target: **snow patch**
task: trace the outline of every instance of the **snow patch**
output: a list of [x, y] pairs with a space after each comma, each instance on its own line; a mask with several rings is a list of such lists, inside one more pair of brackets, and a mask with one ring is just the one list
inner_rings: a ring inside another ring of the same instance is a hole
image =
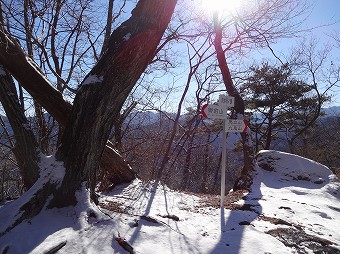
[[20, 209], [23, 205], [29, 201], [37, 192], [43, 188], [43, 186], [49, 182], [57, 184], [61, 184], [61, 182], [65, 174], [65, 170], [62, 162], [56, 161], [54, 156], [46, 156], [40, 153], [40, 158], [41, 160], [39, 165], [40, 169], [40, 175], [38, 179], [35, 184], [18, 199], [14, 201], [5, 204], [0, 210], [0, 232], [3, 232], [6, 228], [10, 227], [17, 217], [18, 218], [23, 213]]
[[83, 85], [88, 85], [92, 84], [101, 83], [103, 80], [103, 76], [99, 76], [95, 74], [93, 75], [91, 75], [86, 78], [82, 84]]
[[268, 171], [273, 171], [282, 176], [282, 179], [287, 180], [292, 180], [307, 181], [321, 184], [329, 182], [330, 177], [332, 174], [331, 170], [327, 167], [321, 164], [309, 159], [300, 156], [282, 152], [267, 150], [263, 150], [258, 153], [258, 165]]
[[54, 183], [61, 183], [61, 182], [64, 177], [65, 173], [65, 169], [62, 161], [57, 161], [54, 155], [48, 156], [41, 154], [40, 157], [40, 178], [45, 180], [45, 182], [50, 181]]
[[[269, 234], [269, 230], [281, 228], [299, 228], [307, 233], [333, 242], [332, 248], [340, 251], [340, 215], [339, 194], [340, 182], [325, 166], [298, 156], [272, 151], [262, 151], [258, 157], [258, 164], [269, 162], [272, 167], [271, 171], [263, 170], [259, 165], [252, 187], [252, 191], [233, 203], [234, 209], [223, 209], [206, 205], [207, 200], [215, 199], [219, 200], [219, 196], [209, 195], [193, 195], [172, 190], [155, 182], [146, 183], [137, 179], [131, 183], [118, 186], [109, 193], [101, 193], [99, 208], [90, 202], [89, 194], [84, 185], [77, 193], [78, 204], [74, 207], [44, 210], [30, 222], [24, 222], [0, 238], [0, 253], [9, 245], [8, 253], [44, 253], [61, 243], [67, 241], [59, 253], [127, 253], [115, 238], [120, 235], [134, 248], [134, 253], [160, 253], [169, 254], [178, 253], [189, 254], [245, 253], [251, 254], [266, 253], [298, 253], [301, 246], [285, 246], [280, 239]], [[55, 172], [51, 172], [47, 169], [41, 173], [41, 179], [49, 178], [53, 173], [56, 178], [63, 176], [62, 166], [51, 157], [44, 157], [41, 164], [48, 168], [60, 168]], [[305, 174], [328, 180], [321, 184], [303, 180], [295, 180], [286, 177], [287, 173], [294, 176]], [[10, 216], [18, 211], [14, 205], [10, 206], [6, 204], [0, 211], [0, 226], [6, 223], [5, 211]], [[314, 253], [310, 248], [302, 246], [306, 253]], [[178, 220], [171, 219], [171, 215], [177, 216]], [[148, 217], [156, 222], [148, 221]], [[108, 216], [99, 211], [105, 211]]]

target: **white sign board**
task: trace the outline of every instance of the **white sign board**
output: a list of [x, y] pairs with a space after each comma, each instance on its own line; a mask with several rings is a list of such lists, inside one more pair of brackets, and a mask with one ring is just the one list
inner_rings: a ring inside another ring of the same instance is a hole
[[225, 121], [225, 131], [228, 132], [246, 132], [248, 124], [247, 121], [243, 120], [233, 119], [229, 119]]
[[229, 107], [227, 108], [233, 107], [235, 102], [234, 103], [235, 98], [231, 96], [223, 95], [219, 95], [218, 105], [219, 104], [220, 106]]
[[227, 112], [227, 108], [220, 105], [211, 104], [207, 104], [202, 107], [202, 114], [204, 118], [219, 119], [227, 119], [228, 117]]

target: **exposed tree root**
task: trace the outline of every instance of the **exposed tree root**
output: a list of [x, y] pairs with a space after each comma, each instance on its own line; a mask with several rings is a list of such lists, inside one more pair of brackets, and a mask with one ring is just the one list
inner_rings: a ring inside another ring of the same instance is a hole
[[56, 253], [67, 244], [67, 241], [64, 241], [60, 243], [49, 250], [43, 253], [46, 254], [52, 254]]
[[[53, 192], [56, 188], [56, 183], [46, 182], [41, 188], [37, 189], [33, 195], [30, 192], [26, 192], [22, 197], [12, 202], [16, 202], [8, 205], [10, 210], [13, 204], [18, 206], [18, 213], [13, 216], [13, 220], [5, 229], [0, 232], [0, 237], [7, 233], [25, 220], [30, 220], [35, 216], [46, 206], [46, 202], [48, 198]], [[28, 200], [24, 200], [30, 195], [32, 195]], [[6, 206], [1, 209], [6, 209]], [[22, 201], [22, 204], [18, 203]]]

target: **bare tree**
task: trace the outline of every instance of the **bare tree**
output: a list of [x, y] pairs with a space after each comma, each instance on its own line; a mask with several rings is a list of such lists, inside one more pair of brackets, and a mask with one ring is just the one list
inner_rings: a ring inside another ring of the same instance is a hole
[[[215, 36], [214, 41], [218, 64], [220, 69], [223, 82], [229, 95], [235, 97], [235, 117], [244, 118], [245, 104], [239, 92], [233, 82], [232, 74], [228, 66], [227, 55], [231, 55], [236, 53], [243, 54], [253, 47], [266, 47], [279, 38], [292, 36], [299, 31], [299, 26], [303, 20], [303, 15], [306, 9], [306, 3], [289, 0], [283, 1], [259, 1], [254, 2], [253, 8], [245, 8], [244, 10], [228, 16], [219, 15], [217, 11], [214, 14], [214, 32]], [[250, 133], [243, 133], [242, 137], [244, 160], [244, 165], [241, 173], [241, 177], [235, 185], [235, 189], [240, 188], [250, 188], [252, 181], [251, 173], [254, 169], [253, 157], [254, 153], [250, 137]]]
[[[34, 216], [45, 206], [49, 196], [53, 193], [53, 197], [47, 206], [52, 207], [62, 207], [77, 204], [75, 192], [81, 189], [83, 182], [87, 183], [87, 187], [93, 191], [96, 181], [96, 174], [98, 170], [100, 159], [102, 155], [113, 124], [112, 118], [119, 110], [142, 73], [153, 58], [158, 45], [169, 22], [177, 1], [169, 1], [143, 0], [138, 2], [132, 13], [132, 16], [111, 34], [108, 49], [83, 81], [74, 101], [66, 126], [61, 145], [56, 154], [57, 159], [63, 161], [66, 171], [61, 184], [58, 188], [55, 182], [48, 182], [40, 189], [35, 191], [35, 195], [20, 208], [23, 212], [5, 232], [14, 227], [24, 219]], [[5, 44], [3, 38], [9, 39], [9, 35], [2, 31], [1, 44]], [[5, 67], [10, 66], [5, 59], [0, 58]], [[28, 205], [31, 209], [26, 209]]]
[[[39, 68], [23, 51], [18, 42], [9, 35], [3, 28], [0, 32], [1, 41], [0, 45], [1, 57], [0, 55], [1, 60], [18, 82], [29, 92], [31, 96], [51, 114], [58, 122], [61, 126], [65, 126], [71, 111], [71, 104], [64, 100], [63, 96], [60, 91], [54, 88], [52, 84], [41, 72]], [[121, 156], [113, 147], [109, 142], [106, 149], [104, 150], [103, 157], [101, 164], [102, 170], [106, 173], [102, 174], [112, 180], [114, 184], [121, 182], [130, 181], [135, 177], [133, 172], [130, 167]], [[16, 58], [11, 57], [15, 54]]]
[[13, 148], [13, 152], [17, 160], [23, 179], [25, 189], [30, 189], [33, 185], [39, 176], [38, 160], [39, 161], [37, 149], [38, 149], [38, 144], [21, 107], [20, 106], [15, 87], [14, 82], [9, 72], [7, 71], [0, 65], [0, 99], [13, 130], [16, 140], [15, 146]]
[[[41, 66], [36, 66], [22, 51], [20, 46], [10, 34], [10, 29], [1, 31], [0, 61], [11, 73], [16, 79], [22, 83], [35, 99], [45, 107], [47, 111], [66, 127], [57, 155], [58, 159], [64, 162], [67, 170], [62, 186], [55, 194], [52, 206], [62, 206], [75, 203], [74, 191], [80, 188], [82, 182], [86, 181], [90, 189], [94, 187], [99, 158], [108, 151], [115, 154], [109, 146], [103, 149], [113, 124], [112, 119], [120, 113], [121, 108], [134, 85], [146, 67], [154, 58], [157, 48], [177, 1], [163, 1], [147, 0], [139, 1], [130, 19], [117, 28], [112, 34], [109, 40], [109, 46], [103, 53], [98, 62], [82, 82], [80, 87], [76, 94], [73, 107], [64, 100], [61, 92], [68, 90], [72, 91], [71, 83], [81, 79], [79, 74], [90, 68], [84, 59], [80, 60], [82, 55], [90, 55], [85, 59], [97, 58], [94, 43], [97, 39], [88, 29], [85, 35], [78, 32], [85, 30], [86, 26], [94, 20], [85, 15], [87, 8], [93, 1], [84, 1], [77, 6], [69, 4], [75, 8], [69, 10], [65, 7], [72, 15], [72, 21], [64, 27], [57, 21], [66, 17], [59, 14], [65, 1], [56, 1], [50, 6], [42, 6], [39, 10], [43, 13], [50, 7], [56, 15], [48, 22], [44, 23], [48, 28], [43, 40], [36, 36], [32, 43], [40, 50], [38, 55], [42, 60]], [[265, 46], [269, 43], [283, 36], [290, 36], [294, 34], [297, 23], [292, 24], [291, 20], [299, 15], [301, 10], [292, 0], [280, 1], [269, 1], [259, 0], [258, 8], [254, 11], [250, 9], [241, 17], [233, 17], [224, 20], [216, 26], [214, 47], [216, 47], [220, 67], [228, 68], [225, 53], [235, 54], [242, 51], [246, 45], [245, 50], [258, 46]], [[195, 42], [200, 45], [203, 37], [206, 42], [206, 47], [210, 48], [212, 44], [212, 27], [206, 24], [199, 27], [203, 30], [193, 34], [193, 28], [188, 34], [183, 36], [189, 43], [196, 36]], [[231, 72], [227, 69], [222, 76], [230, 94], [237, 95], [237, 91], [231, 78]], [[53, 72], [57, 81], [57, 90], [52, 86], [40, 72], [42, 69], [44, 73]], [[252, 162], [250, 149], [245, 151], [247, 160], [244, 175], [247, 175]], [[57, 38], [58, 34], [67, 44], [59, 48], [55, 40], [51, 41], [52, 37]], [[82, 41], [85, 37], [90, 41], [90, 46], [77, 50]], [[241, 98], [237, 103], [236, 110], [238, 114], [245, 110]], [[173, 29], [168, 32], [174, 38], [178, 39], [179, 30]], [[60, 61], [59, 56], [63, 56], [63, 59], [71, 59], [67, 68], [65, 62]], [[49, 45], [55, 51], [48, 53], [42, 49]], [[15, 20], [14, 12], [9, 20], [14, 20], [20, 25], [20, 20]], [[72, 32], [65, 34], [63, 29], [57, 30], [60, 26]], [[28, 5], [32, 10], [36, 8], [31, 0]], [[68, 69], [73, 71], [58, 73], [57, 69], [62, 70]], [[16, 53], [16, 62], [8, 57]], [[37, 195], [37, 199], [43, 199], [47, 197], [41, 191], [42, 198]], [[48, 101], [42, 93], [50, 94]], [[51, 185], [46, 187], [47, 190], [56, 188]], [[215, 52], [211, 51], [206, 55], [213, 56]], [[45, 22], [45, 16], [41, 15], [41, 21]], [[42, 30], [37, 30], [36, 35], [41, 34]], [[162, 164], [167, 164], [167, 156]], [[200, 52], [194, 53], [200, 58]], [[20, 30], [25, 31], [24, 25]]]
[[319, 120], [318, 123], [309, 130], [308, 137], [307, 150], [308, 148], [307, 158], [309, 158], [319, 162], [327, 166], [339, 177], [340, 175], [340, 169], [339, 165], [340, 159], [340, 150], [339, 152], [340, 144], [339, 131], [340, 119], [339, 114], [329, 114]]
[[[224, 16], [221, 21], [221, 29], [215, 38], [215, 42], [220, 39], [220, 43], [215, 43], [215, 45], [221, 44], [218, 50], [218, 59], [222, 61], [223, 57], [229, 56], [229, 63], [233, 63], [234, 59], [242, 55], [256, 47], [266, 47], [280, 38], [295, 36], [303, 19], [303, 14], [306, 7], [304, 2], [291, 1], [271, 1], [270, 4], [266, 1], [257, 1], [253, 8], [245, 8], [245, 11], [229, 16]], [[214, 43], [212, 39], [214, 32], [211, 24], [191, 15], [186, 16], [183, 12], [175, 16], [174, 22], [184, 24], [189, 23], [189, 26], [180, 26], [172, 25], [169, 30], [169, 33], [174, 32], [174, 39], [180, 42], [185, 42], [185, 47], [189, 46], [197, 56], [204, 55], [200, 51], [201, 46], [206, 49], [204, 61], [201, 61], [198, 68], [203, 69], [213, 77], [218, 77], [218, 82], [227, 76], [220, 75], [219, 70], [210, 66], [216, 67], [216, 62], [213, 57], [215, 53], [213, 49]], [[166, 149], [160, 153], [162, 160], [159, 167], [159, 171], [161, 175], [167, 165], [177, 169], [179, 152], [178, 147], [184, 148], [182, 141], [190, 139], [178, 139], [176, 135], [184, 136], [181, 124], [175, 116], [171, 134], [165, 138]], [[177, 116], [182, 113], [182, 108], [187, 100], [186, 91], [188, 87], [192, 87], [194, 80], [191, 78], [185, 82], [184, 95], [179, 98], [179, 107], [177, 107]], [[250, 159], [246, 161], [246, 168], [252, 168], [252, 163], [251, 156], [254, 155], [250, 146], [244, 157]], [[231, 89], [219, 86], [216, 90], [228, 90], [233, 94], [237, 94], [237, 88], [232, 82], [235, 80], [229, 79], [229, 83], [233, 84], [233, 90]], [[237, 102], [237, 111], [240, 112], [244, 111], [244, 106]], [[186, 153], [187, 161], [186, 165], [190, 164], [190, 153]], [[224, 71], [222, 73], [229, 73], [230, 78], [232, 74], [230, 70]], [[186, 8], [192, 8], [188, 2]], [[223, 68], [228, 65], [222, 63]], [[181, 29], [175, 29], [171, 27], [176, 27]], [[251, 182], [252, 181], [248, 181], [248, 187]], [[201, 45], [205, 40], [205, 45]], [[189, 63], [188, 68], [192, 67]]]
[[305, 40], [301, 41], [297, 47], [293, 48], [291, 56], [288, 61], [291, 68], [297, 77], [303, 77], [308, 83], [316, 98], [316, 102], [315, 107], [308, 111], [305, 116], [305, 122], [302, 127], [294, 128], [294, 125], [287, 125], [287, 138], [291, 151], [292, 152], [296, 152], [295, 142], [301, 137], [307, 134], [308, 131], [322, 114], [322, 108], [329, 99], [328, 93], [340, 83], [340, 69], [337, 62], [333, 61], [330, 46], [326, 45], [321, 47], [315, 38], [311, 38], [309, 41]]
[[[32, 60], [36, 62], [41, 71], [53, 81], [52, 83], [57, 89], [60, 92], [70, 99], [74, 98], [76, 87], [84, 77], [91, 66], [99, 59], [99, 47], [102, 46], [102, 51], [107, 48], [107, 42], [112, 30], [113, 23], [121, 15], [125, 5], [125, 0], [115, 13], [113, 9], [113, 0], [109, 2], [107, 19], [93, 11], [94, 8], [99, 12], [104, 11], [105, 7], [94, 1], [84, 0], [78, 1], [58, 0], [38, 1], [26, 0], [22, 1], [4, 0], [1, 5], [3, 11], [6, 15], [7, 30], [10, 31], [12, 36], [16, 38]], [[38, 127], [38, 142], [42, 150], [47, 152], [51, 150], [49, 141], [51, 130], [46, 122], [46, 112], [43, 108], [40, 103], [34, 100], [34, 106], [36, 122]], [[58, 140], [59, 142], [64, 128], [60, 124], [59, 129], [60, 134]], [[100, 44], [103, 35], [105, 44]], [[103, 30], [103, 25], [106, 21], [106, 28]]]
[[207, 39], [199, 46], [196, 50], [194, 45], [188, 42], [189, 46], [194, 48], [194, 52], [192, 56], [189, 56], [189, 67], [190, 65], [189, 72], [187, 78], [185, 87], [180, 100], [177, 109], [177, 113], [174, 122], [171, 134], [168, 140], [168, 144], [158, 171], [158, 175], [157, 178], [160, 179], [163, 171], [165, 167], [169, 160], [169, 157], [173, 143], [177, 130], [179, 123], [179, 118], [180, 118], [184, 101], [189, 89], [191, 81], [200, 65], [203, 62], [207, 59], [207, 55], [209, 52], [209, 46], [207, 47], [205, 46]]

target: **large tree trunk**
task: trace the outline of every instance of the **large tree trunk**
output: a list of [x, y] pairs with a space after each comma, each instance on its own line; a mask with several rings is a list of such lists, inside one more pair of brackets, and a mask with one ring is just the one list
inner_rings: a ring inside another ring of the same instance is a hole
[[93, 190], [100, 159], [113, 124], [112, 118], [118, 114], [127, 97], [139, 78], [153, 58], [158, 45], [169, 22], [176, 4], [176, 0], [161, 1], [157, 0], [140, 0], [133, 11], [130, 19], [126, 21], [116, 30], [111, 35], [108, 49], [84, 80], [76, 96], [70, 117], [65, 129], [62, 144], [58, 150], [56, 155], [58, 159], [64, 161], [66, 172], [62, 185], [55, 194], [51, 206], [61, 207], [76, 204], [75, 191], [80, 189], [83, 182], [87, 182], [87, 186]]
[[13, 151], [17, 161], [23, 180], [24, 188], [29, 189], [39, 177], [39, 172], [38, 161], [39, 161], [37, 149], [38, 149], [38, 144], [26, 118], [18, 99], [14, 82], [9, 72], [0, 64], [0, 100], [13, 130], [16, 142]]
[[[222, 47], [222, 29], [220, 21], [216, 12], [214, 15], [215, 35], [215, 39], [214, 44], [217, 56], [219, 66], [226, 89], [229, 95], [235, 97], [235, 104], [234, 108], [235, 112], [235, 118], [241, 116], [244, 118], [245, 105], [243, 100], [233, 83], [229, 68], [226, 59], [224, 51]], [[250, 133], [246, 132], [241, 134], [243, 147], [244, 165], [242, 169], [240, 178], [238, 178], [234, 186], [234, 190], [241, 189], [249, 189], [252, 183], [252, 176], [251, 174], [254, 170], [254, 153], [251, 140]]]
[[[65, 126], [71, 112], [72, 105], [63, 99], [62, 94], [56, 89], [52, 85], [44, 75], [39, 70], [39, 69], [23, 51], [19, 44], [2, 28], [0, 31], [0, 63], [4, 65], [21, 85], [26, 89], [37, 102], [41, 105], [57, 120], [60, 125]], [[129, 182], [135, 178], [135, 174], [128, 163], [124, 159], [116, 150], [112, 148], [112, 144], [108, 142], [101, 161], [101, 169], [104, 174], [100, 174], [114, 180], [111, 184], [105, 178], [105, 186], [110, 186], [114, 184], [125, 182]]]
[[49, 133], [47, 124], [45, 118], [43, 109], [41, 105], [35, 101], [34, 100], [34, 104], [36, 121], [38, 129], [38, 140], [39, 146], [41, 150], [44, 154], [50, 154], [49, 137]]
[[[9, 223], [8, 228], [0, 232], [0, 236], [12, 229], [25, 219], [29, 219], [39, 213], [46, 204], [50, 207], [62, 207], [76, 204], [75, 192], [81, 188], [84, 181], [89, 187], [94, 188], [95, 178], [101, 157], [104, 151], [105, 145], [113, 124], [112, 116], [118, 113], [127, 96], [144, 70], [153, 58], [156, 48], [170, 20], [176, 4], [176, 0], [161, 1], [157, 0], [140, 0], [132, 13], [131, 18], [122, 24], [111, 36], [108, 50], [82, 83], [82, 87], [77, 95], [63, 135], [61, 147], [57, 151], [56, 157], [63, 161], [66, 171], [62, 181], [59, 186], [58, 179], [53, 179], [53, 164], [44, 170], [50, 171], [51, 179], [39, 179], [41, 188], [30, 188], [28, 196], [32, 197], [28, 201], [26, 196], [19, 202], [15, 203], [18, 207], [18, 213], [13, 215], [14, 221]], [[53, 194], [52, 199], [48, 198]]]

